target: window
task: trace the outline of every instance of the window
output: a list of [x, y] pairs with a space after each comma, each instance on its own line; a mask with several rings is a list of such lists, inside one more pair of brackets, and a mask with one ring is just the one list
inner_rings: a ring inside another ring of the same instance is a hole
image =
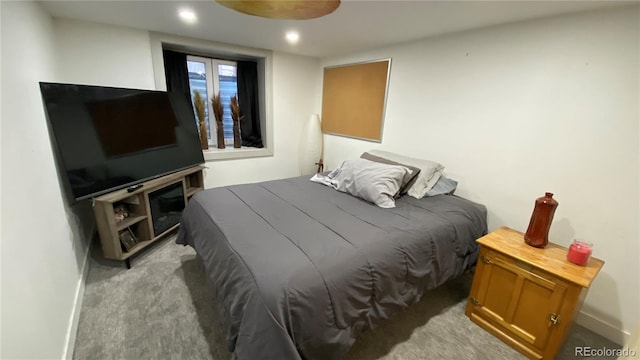
[[[257, 139], [261, 146], [243, 145], [241, 149], [228, 146], [224, 149], [218, 149], [210, 144], [209, 150], [203, 150], [205, 161], [248, 158], [267, 156], [273, 156], [273, 94], [270, 90], [273, 86], [273, 53], [267, 50], [250, 48], [176, 36], [167, 34], [150, 32], [151, 51], [155, 82], [157, 90], [179, 91], [189, 95], [189, 76], [187, 66], [182, 67], [183, 72], [174, 77], [170, 74], [180, 68], [174, 60], [179, 60], [174, 56], [166, 57], [165, 51], [171, 51], [184, 55], [180, 61], [186, 62], [189, 55], [195, 55], [211, 59], [229, 59], [236, 62], [239, 85], [238, 99], [242, 108], [248, 103], [252, 104], [251, 109], [243, 111], [244, 118], [241, 126], [243, 142]], [[244, 89], [248, 87], [243, 78], [254, 84], [251, 99], [243, 100]], [[250, 67], [252, 62], [255, 70], [252, 74], [246, 70]], [[215, 132], [210, 132], [214, 141], [216, 137]], [[215, 120], [208, 125], [215, 127]], [[210, 71], [213, 71], [213, 65], [210, 65]]]
[[[217, 141], [215, 119], [213, 115], [209, 116], [209, 114], [213, 114], [211, 100], [214, 94], [220, 93], [221, 101], [223, 108], [223, 124], [225, 145], [233, 145], [233, 124], [230, 107], [230, 98], [237, 95], [237, 62], [210, 58], [194, 56], [189, 55], [187, 58], [187, 65], [189, 77], [189, 83], [191, 95], [193, 100], [194, 91], [199, 91], [202, 96], [206, 101], [205, 114], [205, 120], [208, 131], [208, 138], [210, 145], [215, 146]], [[195, 120], [198, 121], [197, 115]]]

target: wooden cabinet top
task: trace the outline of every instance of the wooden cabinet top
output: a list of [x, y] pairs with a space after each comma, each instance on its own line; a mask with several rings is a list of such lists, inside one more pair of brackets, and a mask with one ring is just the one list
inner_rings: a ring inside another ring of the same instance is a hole
[[520, 261], [527, 263], [533, 266], [544, 270], [552, 274], [583, 287], [587, 289], [604, 264], [603, 261], [592, 256], [586, 266], [575, 265], [566, 259], [568, 248], [550, 242], [544, 249], [537, 248], [530, 246], [525, 243], [523, 233], [507, 227], [502, 227], [476, 240], [481, 245], [515, 258]]

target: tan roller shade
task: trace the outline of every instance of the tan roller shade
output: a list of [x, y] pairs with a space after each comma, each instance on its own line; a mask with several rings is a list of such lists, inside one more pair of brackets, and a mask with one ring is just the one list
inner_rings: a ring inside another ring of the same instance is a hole
[[386, 59], [377, 61], [328, 67], [324, 68], [322, 112], [322, 131], [326, 133], [351, 137], [380, 142], [381, 138], [387, 89], [391, 60]]

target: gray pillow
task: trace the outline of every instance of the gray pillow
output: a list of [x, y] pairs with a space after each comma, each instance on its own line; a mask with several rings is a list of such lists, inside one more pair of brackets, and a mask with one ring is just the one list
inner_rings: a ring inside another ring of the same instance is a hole
[[364, 152], [360, 157], [360, 158], [384, 164], [400, 166], [403, 166], [408, 169], [407, 173], [404, 177], [398, 196], [407, 193], [408, 190], [415, 181], [417, 177], [420, 172], [420, 169], [415, 167], [403, 164], [374, 155], [367, 152]]
[[426, 193], [426, 196], [433, 196], [445, 194], [450, 195], [454, 193], [457, 187], [458, 182], [452, 179], [446, 178], [443, 174], [438, 180], [431, 190]]
[[436, 162], [422, 159], [411, 158], [387, 151], [375, 150], [370, 150], [369, 153], [375, 156], [381, 157], [385, 159], [397, 162], [401, 164], [413, 166], [421, 170], [413, 183], [408, 190], [408, 195], [418, 199], [424, 197], [429, 190], [433, 187], [440, 177], [441, 173], [444, 169], [444, 166]]
[[346, 160], [340, 167], [331, 172], [328, 176], [332, 181], [338, 191], [345, 192], [357, 197], [375, 204], [380, 207], [385, 208], [391, 208], [395, 207], [395, 197], [399, 192], [404, 178], [408, 169], [401, 166], [389, 165], [375, 162], [364, 159]]

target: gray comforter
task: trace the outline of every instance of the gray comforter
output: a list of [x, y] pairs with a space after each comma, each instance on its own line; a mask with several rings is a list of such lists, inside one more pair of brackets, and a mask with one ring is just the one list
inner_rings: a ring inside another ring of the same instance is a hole
[[406, 196], [397, 200], [396, 209], [383, 209], [352, 196], [309, 181], [309, 176], [259, 183], [210, 189], [196, 194], [184, 210], [177, 243], [194, 246], [205, 267], [229, 335], [228, 344], [236, 359], [338, 359], [344, 356], [359, 334], [420, 299], [423, 293], [457, 276], [474, 263], [477, 257], [477, 246], [474, 240], [486, 233], [486, 207], [455, 196], [443, 195], [419, 200]]

